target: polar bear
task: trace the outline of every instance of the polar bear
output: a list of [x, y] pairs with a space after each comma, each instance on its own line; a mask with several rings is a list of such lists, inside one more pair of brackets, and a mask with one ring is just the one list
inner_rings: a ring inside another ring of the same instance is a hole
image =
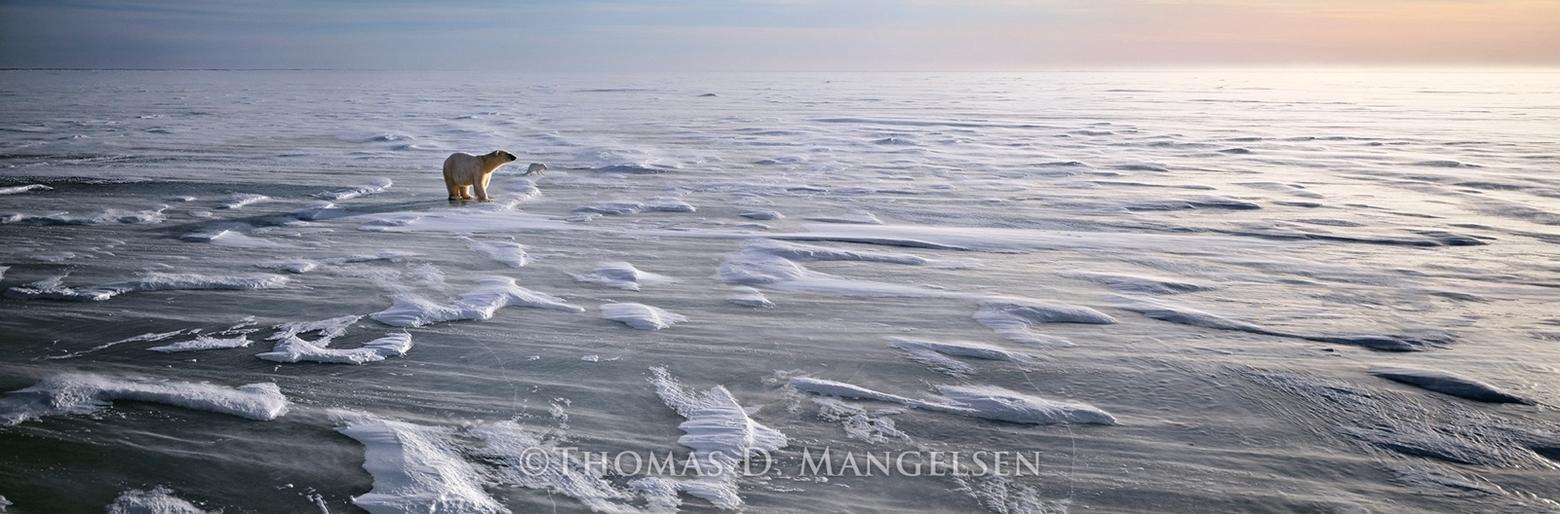
[[[517, 160], [516, 156], [504, 150], [496, 150], [487, 154], [476, 156], [458, 152], [449, 156], [443, 163], [443, 174], [450, 200], [470, 200], [472, 196], [467, 187], [474, 189], [477, 201], [489, 201], [488, 188], [493, 173], [500, 166]], [[543, 174], [548, 167], [539, 163], [531, 163], [524, 175]]]

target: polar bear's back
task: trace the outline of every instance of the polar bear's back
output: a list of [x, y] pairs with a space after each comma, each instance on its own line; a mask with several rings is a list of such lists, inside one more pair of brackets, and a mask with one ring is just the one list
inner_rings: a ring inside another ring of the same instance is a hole
[[453, 167], [479, 165], [481, 159], [476, 156], [461, 152], [457, 152], [450, 155], [444, 162], [443, 166], [447, 170]]
[[443, 173], [447, 182], [453, 185], [462, 186], [472, 185], [481, 180], [483, 170], [482, 161], [480, 157], [458, 152], [448, 156], [443, 165]]

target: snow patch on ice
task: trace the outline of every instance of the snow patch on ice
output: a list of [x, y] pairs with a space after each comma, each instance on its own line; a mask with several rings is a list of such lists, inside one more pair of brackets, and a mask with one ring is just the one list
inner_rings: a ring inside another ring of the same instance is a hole
[[595, 269], [585, 273], [571, 274], [577, 282], [596, 284], [626, 290], [639, 291], [642, 283], [663, 283], [671, 281], [670, 277], [640, 270], [628, 262], [600, 262]]
[[934, 341], [897, 337], [890, 337], [890, 346], [908, 353], [907, 358], [934, 370], [955, 376], [961, 376], [973, 373], [976, 369], [965, 363], [949, 357], [958, 357], [983, 360], [1022, 362], [1027, 360], [1026, 356], [991, 345], [968, 341]]
[[248, 347], [252, 342], [245, 334], [229, 338], [222, 338], [203, 335], [187, 341], [182, 341], [164, 345], [146, 348], [150, 351], [165, 353], [173, 353], [220, 349], [231, 349]]
[[883, 297], [901, 296], [910, 297], [942, 297], [961, 296], [957, 293], [921, 287], [884, 282], [846, 279], [807, 269], [791, 260], [880, 262], [911, 265], [918, 265], [929, 261], [921, 257], [907, 254], [856, 251], [768, 240], [753, 240], [740, 251], [726, 257], [718, 271], [719, 278], [730, 284], [767, 287], [773, 289], [854, 296]]
[[373, 487], [369, 492], [352, 499], [353, 504], [374, 514], [402, 514], [444, 512], [479, 514], [494, 514], [511, 512], [483, 489], [483, 471], [460, 456], [458, 448], [452, 440], [456, 430], [451, 428], [419, 425], [367, 416], [357, 416], [336, 430], [364, 445], [364, 468], [373, 478]]
[[349, 212], [344, 209], [337, 207], [334, 203], [326, 202], [318, 202], [293, 212], [292, 215], [296, 218], [303, 221], [318, 221], [347, 216]]
[[96, 215], [73, 215], [66, 211], [43, 214], [20, 213], [0, 214], [0, 224], [64, 225], [101, 225], [124, 224], [157, 224], [167, 220], [164, 212], [169, 206], [162, 205], [155, 209], [136, 211], [127, 211], [115, 209], [107, 209]]
[[691, 458], [710, 465], [700, 469], [703, 474], [695, 478], [667, 481], [679, 490], [704, 499], [721, 509], [735, 510], [743, 507], [738, 485], [739, 463], [747, 458], [766, 454], [786, 446], [788, 442], [785, 435], [754, 420], [725, 387], [717, 385], [701, 393], [685, 387], [663, 367], [653, 367], [650, 380], [664, 403], [687, 420], [678, 426], [685, 433], [677, 442], [692, 449]]
[[776, 305], [770, 300], [760, 290], [750, 287], [741, 286], [733, 288], [734, 293], [726, 297], [726, 301], [733, 304], [747, 307], [762, 308], [771, 308]]
[[11, 425], [48, 416], [92, 414], [118, 400], [149, 402], [236, 416], [256, 420], [271, 420], [286, 413], [289, 403], [276, 384], [267, 382], [243, 385], [236, 388], [208, 383], [176, 381], [134, 377], [113, 377], [95, 374], [73, 372], [52, 375], [27, 388], [9, 392], [0, 402], [0, 425]]
[[258, 358], [275, 362], [292, 363], [303, 361], [322, 363], [362, 364], [380, 361], [390, 357], [404, 356], [413, 345], [411, 335], [407, 333], [392, 333], [365, 343], [361, 347], [344, 349], [327, 348], [330, 339], [310, 341], [294, 336], [287, 337], [276, 344], [271, 351], [255, 354]]
[[217, 208], [221, 209], [232, 210], [240, 209], [249, 205], [273, 200], [265, 195], [246, 193], [235, 193], [228, 196], [224, 203]]
[[1482, 381], [1439, 370], [1421, 369], [1399, 367], [1371, 368], [1368, 373], [1384, 379], [1466, 399], [1491, 403], [1515, 403], [1533, 405], [1534, 401], [1503, 390], [1498, 387]]
[[930, 260], [911, 254], [882, 252], [859, 251], [772, 240], [756, 240], [748, 243], [744, 249], [763, 252], [788, 259], [808, 261], [843, 261], [876, 262], [910, 265], [924, 265]]
[[1093, 272], [1065, 272], [1062, 276], [1095, 282], [1115, 290], [1138, 293], [1157, 294], [1176, 294], [1208, 290], [1210, 287], [1202, 284], [1178, 279], [1147, 275]]
[[602, 316], [606, 319], [620, 322], [632, 328], [643, 330], [660, 330], [688, 320], [685, 316], [655, 307], [638, 303], [609, 303], [600, 306]]
[[337, 266], [347, 264], [353, 264], [375, 262], [399, 262], [418, 253], [396, 250], [384, 250], [371, 254], [365, 254], [318, 259], [296, 258], [290, 258], [256, 264], [257, 267], [299, 274], [307, 273], [318, 269], [323, 266]]
[[672, 197], [664, 197], [651, 200], [645, 203], [645, 210], [653, 212], [665, 212], [692, 213], [698, 211], [695, 206], [680, 198]]
[[1066, 514], [1069, 510], [1065, 501], [1045, 500], [1036, 487], [1017, 482], [1004, 475], [956, 475], [952, 478], [959, 484], [958, 490], [974, 499], [983, 507], [992, 512], [999, 514]]
[[[613, 514], [668, 513], [675, 512], [681, 503], [676, 490], [656, 486], [666, 479], [642, 478], [629, 480], [626, 488], [619, 488], [606, 478], [604, 466], [591, 466], [575, 457], [573, 453], [558, 447], [556, 441], [510, 420], [472, 426], [467, 432], [482, 442], [482, 447], [471, 452], [479, 461], [500, 464], [491, 475], [496, 484], [540, 490], [563, 495], [578, 500], [593, 512]], [[631, 503], [641, 498], [647, 504], [641, 508]]]
[[789, 380], [789, 385], [798, 391], [815, 394], [850, 399], [879, 401], [919, 407], [924, 403], [922, 401], [878, 391], [855, 385], [846, 383], [808, 377], [794, 377]]
[[274, 332], [266, 339], [275, 341], [284, 340], [306, 334], [313, 334], [317, 337], [316, 342], [324, 343], [345, 334], [348, 328], [360, 320], [363, 316], [357, 315], [346, 315], [337, 317], [313, 321], [295, 322], [286, 322], [273, 326]]
[[393, 181], [387, 178], [380, 177], [373, 179], [367, 184], [314, 194], [315, 197], [327, 200], [338, 201], [376, 194], [385, 191], [393, 185]]
[[1243, 321], [1160, 300], [1136, 297], [1120, 296], [1116, 307], [1139, 313], [1149, 318], [1179, 324], [1213, 329], [1238, 331], [1256, 334], [1300, 339], [1328, 343], [1354, 345], [1382, 351], [1422, 351], [1448, 344], [1454, 339], [1450, 334], [1438, 331], [1422, 331], [1418, 334], [1335, 334], [1307, 333], [1274, 329]]
[[490, 276], [481, 279], [477, 288], [461, 296], [452, 303], [439, 304], [417, 295], [408, 293], [394, 296], [390, 308], [370, 315], [372, 319], [388, 325], [402, 327], [413, 327], [458, 320], [488, 320], [500, 309], [511, 305], [571, 312], [584, 312], [583, 308], [568, 304], [562, 299], [543, 293], [529, 290], [519, 286], [513, 278], [498, 276]]
[[896, 408], [880, 410], [870, 414], [865, 408], [845, 402], [835, 398], [816, 396], [811, 400], [819, 406], [819, 418], [828, 421], [840, 422], [848, 437], [874, 443], [884, 443], [890, 439], [909, 440], [909, 436], [897, 428], [893, 419], [889, 416], [901, 413], [902, 409]]
[[1115, 318], [1088, 307], [1053, 303], [1019, 298], [994, 298], [979, 302], [974, 319], [1009, 340], [1026, 344], [1071, 346], [1070, 342], [1065, 339], [1032, 331], [1032, 325], [1053, 323], [1116, 324]]
[[278, 248], [290, 246], [282, 243], [255, 237], [248, 234], [254, 227], [243, 223], [223, 223], [180, 235], [179, 238], [184, 241], [209, 243], [224, 246], [243, 248]]
[[222, 510], [207, 511], [187, 501], [174, 496], [172, 489], [160, 485], [148, 491], [133, 489], [121, 493], [106, 509], [107, 514], [218, 514]]
[[835, 224], [854, 224], [879, 225], [883, 223], [877, 216], [870, 212], [864, 211], [855, 211], [838, 215], [826, 216], [813, 216], [804, 218], [811, 221]]
[[779, 212], [771, 210], [754, 210], [750, 211], [745, 211], [738, 213], [739, 216], [750, 219], [763, 221], [784, 219], [784, 215]]
[[1519, 418], [1492, 414], [1482, 409], [1462, 408], [1453, 403], [1419, 401], [1412, 395], [1392, 390], [1364, 388], [1351, 383], [1307, 373], [1255, 368], [1236, 368], [1236, 373], [1253, 383], [1265, 386], [1280, 395], [1269, 400], [1283, 407], [1275, 412], [1294, 418], [1300, 425], [1327, 430], [1369, 452], [1392, 454], [1467, 465], [1538, 469], [1553, 469], [1554, 464], [1534, 451], [1533, 446], [1551, 428], [1523, 421]]
[[807, 377], [792, 377], [788, 383], [792, 388], [809, 393], [851, 399], [880, 401], [899, 404], [920, 409], [978, 418], [1024, 424], [1056, 424], [1060, 423], [1113, 425], [1117, 422], [1113, 416], [1091, 405], [1079, 402], [1051, 400], [1024, 394], [993, 386], [961, 386], [945, 385], [937, 387], [943, 398], [935, 401], [914, 399], [874, 390], [851, 384]]
[[529, 264], [529, 258], [524, 246], [512, 240], [504, 241], [482, 241], [467, 237], [466, 239], [470, 248], [475, 251], [487, 256], [493, 260], [513, 268], [520, 268]]
[[41, 184], [30, 184], [20, 186], [0, 187], [0, 195], [11, 195], [34, 191], [44, 191], [51, 190], [54, 188]]
[[1031, 396], [994, 386], [963, 386], [945, 385], [938, 387], [939, 391], [949, 402], [954, 412], [969, 416], [1025, 424], [1050, 424], [1063, 423], [1113, 425], [1117, 422], [1112, 415], [1091, 405], [1079, 402], [1059, 401]]
[[144, 272], [135, 278], [86, 288], [75, 288], [63, 286], [63, 275], [26, 285], [7, 289], [5, 295], [10, 298], [79, 301], [105, 301], [119, 295], [137, 292], [176, 290], [239, 290], [270, 289], [284, 287], [288, 281], [287, 277], [267, 274], [208, 275], [191, 273]]
[[631, 201], [608, 201], [576, 208], [574, 212], [580, 214], [595, 214], [619, 216], [638, 213], [646, 207], [643, 203]]

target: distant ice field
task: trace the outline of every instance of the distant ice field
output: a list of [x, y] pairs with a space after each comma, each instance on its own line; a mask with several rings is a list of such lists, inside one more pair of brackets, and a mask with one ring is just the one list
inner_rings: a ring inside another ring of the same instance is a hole
[[[1187, 70], [1150, 72], [730, 74], [470, 74], [345, 71], [0, 71], [0, 511], [99, 512], [111, 505], [230, 512], [1154, 512], [1546, 512], [1560, 506], [1560, 71]], [[1007, 452], [1041, 455], [1039, 474], [996, 477], [926, 463], [923, 474], [801, 474], [804, 453]], [[767, 455], [774, 467], [756, 476], [714, 470], [695, 476], [599, 473], [572, 456], [526, 461], [530, 448], [676, 455], [722, 463]], [[495, 174], [491, 203], [448, 203], [439, 167], [448, 153], [501, 149], [521, 158]], [[547, 163], [546, 175], [520, 176], [527, 162]]]

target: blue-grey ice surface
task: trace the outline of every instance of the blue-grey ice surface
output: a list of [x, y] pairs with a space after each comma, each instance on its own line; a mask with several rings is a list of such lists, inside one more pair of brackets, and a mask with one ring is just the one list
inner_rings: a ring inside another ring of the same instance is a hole
[[[109, 504], [243, 512], [447, 511], [454, 512], [888, 511], [1105, 512], [1545, 512], [1560, 506], [1560, 320], [1559, 75], [1541, 70], [1486, 73], [1357, 70], [814, 74], [496, 74], [478, 79], [372, 71], [5, 71], [0, 79], [0, 392], [0, 504], [21, 512], [102, 512]], [[797, 473], [803, 450], [836, 452], [973, 451], [1040, 452], [1042, 473], [1026, 476], [808, 476]], [[775, 470], [762, 477], [600, 473], [578, 456], [546, 455], [527, 473], [526, 448], [735, 456], [768, 453]], [[449, 153], [501, 150], [549, 167], [544, 176], [506, 165], [491, 180], [492, 202], [448, 203], [438, 166]]]

